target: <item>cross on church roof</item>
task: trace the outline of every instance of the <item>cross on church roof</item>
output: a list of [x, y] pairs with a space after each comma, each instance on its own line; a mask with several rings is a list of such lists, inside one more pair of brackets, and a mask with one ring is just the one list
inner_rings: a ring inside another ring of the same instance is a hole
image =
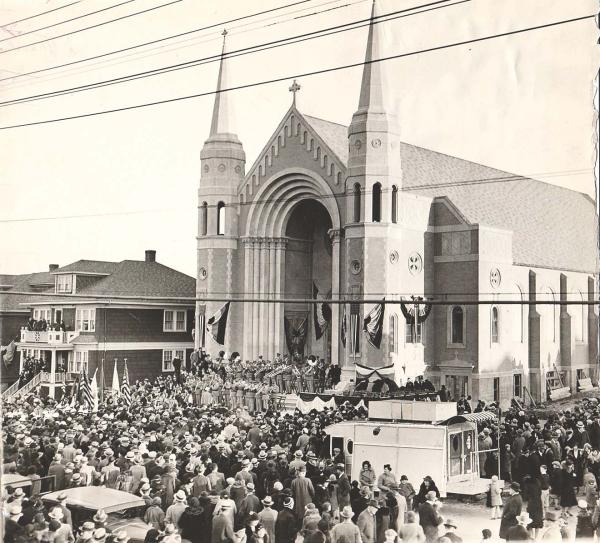
[[296, 94], [301, 88], [301, 86], [296, 82], [298, 81], [294, 80], [292, 85], [289, 87], [289, 91], [293, 93], [293, 104], [295, 107], [296, 101]]

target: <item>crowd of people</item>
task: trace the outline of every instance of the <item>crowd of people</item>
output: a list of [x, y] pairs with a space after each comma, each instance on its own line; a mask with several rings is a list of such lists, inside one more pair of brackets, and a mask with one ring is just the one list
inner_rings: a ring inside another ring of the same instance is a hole
[[[275, 369], [264, 363], [234, 369], [222, 360], [202, 360], [188, 373], [137, 382], [131, 386], [131, 404], [114, 396], [93, 413], [30, 394], [17, 402], [3, 401], [3, 473], [21, 477], [21, 484], [3, 485], [4, 539], [8, 542], [36, 541], [127, 542], [127, 532], [112, 528], [114, 516], [99, 510], [86, 515], [66, 507], [69, 489], [87, 485], [127, 491], [141, 498], [146, 505], [128, 513], [144, 520], [147, 542], [236, 543], [294, 543], [299, 536], [307, 543], [461, 542], [458, 523], [444, 514], [439, 491], [433, 480], [414, 481], [393, 472], [391, 465], [379, 466], [364, 460], [357, 480], [349, 479], [346, 454], [333, 446], [324, 429], [337, 421], [366, 418], [368, 412], [349, 403], [305, 415], [277, 410], [272, 402], [239, 400], [230, 393], [237, 381], [264, 382]], [[490, 530], [480, 535], [512, 540], [535, 539], [557, 542], [568, 536], [567, 527], [577, 516], [576, 535], [592, 537], [599, 528], [598, 479], [600, 475], [600, 409], [596, 400], [586, 400], [541, 422], [534, 415], [517, 408], [506, 411], [500, 424], [494, 419], [479, 424], [479, 461], [483, 476], [489, 477]], [[43, 493], [51, 489], [59, 492], [56, 504], [43, 500]], [[201, 389], [200, 405], [189, 399]], [[475, 410], [495, 410], [497, 406], [477, 406]], [[472, 532], [464, 538], [473, 541]]]

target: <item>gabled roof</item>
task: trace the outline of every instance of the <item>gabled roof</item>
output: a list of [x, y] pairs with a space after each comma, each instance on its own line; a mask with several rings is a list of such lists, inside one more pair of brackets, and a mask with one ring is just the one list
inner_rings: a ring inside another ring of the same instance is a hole
[[[0, 284], [11, 287], [4, 290], [0, 291], [0, 311], [6, 312], [11, 311], [27, 311], [22, 304], [35, 301], [39, 301], [40, 297], [35, 295], [35, 291], [40, 292], [52, 292], [54, 289], [54, 278], [47, 272], [38, 272], [38, 273], [15, 275], [0, 275]], [[11, 291], [18, 292], [32, 292], [31, 295], [24, 295], [6, 294]]]
[[[593, 200], [587, 195], [561, 187], [510, 173], [413, 145], [402, 143], [400, 149], [402, 164], [404, 190], [432, 197], [448, 197], [469, 222], [513, 231], [513, 258], [515, 264], [591, 273], [598, 269], [597, 248], [598, 221]], [[347, 126], [303, 115], [320, 136], [346, 165], [348, 159]]]

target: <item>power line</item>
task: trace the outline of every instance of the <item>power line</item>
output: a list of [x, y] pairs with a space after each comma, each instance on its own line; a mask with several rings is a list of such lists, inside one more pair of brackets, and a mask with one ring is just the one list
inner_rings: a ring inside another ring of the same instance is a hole
[[83, 299], [108, 301], [113, 300], [151, 300], [156, 301], [167, 300], [183, 302], [203, 302], [207, 303], [216, 302], [249, 303], [290, 303], [318, 304], [324, 302], [335, 305], [354, 304], [382, 304], [386, 305], [407, 304], [412, 305], [416, 304], [437, 306], [456, 305], [469, 305], [473, 306], [486, 305], [527, 305], [531, 306], [542, 305], [576, 305], [591, 306], [600, 305], [600, 300], [538, 300], [534, 302], [521, 300], [455, 300], [451, 301], [431, 299], [425, 299], [418, 301], [410, 299], [396, 299], [392, 300], [378, 297], [357, 297], [333, 299], [309, 298], [269, 298], [244, 296], [240, 297], [226, 296], [210, 297], [206, 296], [194, 297], [138, 295], [127, 296], [94, 294], [90, 295], [83, 294], [45, 293], [26, 291], [13, 292], [4, 290], [1, 294], [14, 295], [31, 295], [45, 297], [57, 297], [65, 299]]
[[99, 13], [110, 10], [123, 5], [133, 2], [138, 0], [126, 0], [122, 2], [99, 10], [98, 10], [81, 15], [42, 27], [24, 32], [20, 33], [16, 35], [1, 39], [0, 38], [0, 42], [6, 41], [12, 39], [18, 38], [37, 32], [58, 26], [64, 24]]
[[182, 33], [169, 36], [163, 38], [117, 50], [111, 51], [83, 59], [32, 71], [7, 78], [0, 79], [0, 82], [9, 79], [14, 79], [21, 77], [32, 75], [46, 71], [68, 66], [75, 64], [92, 60], [142, 47], [175, 38], [224, 25], [264, 14], [269, 13], [297, 5], [313, 1], [314, 0], [300, 0], [295, 2], [278, 7], [223, 21]]
[[[498, 183], [505, 183], [531, 179], [548, 178], [589, 173], [593, 170], [589, 169], [570, 170], [534, 173], [526, 175], [510, 175], [504, 176], [462, 180], [453, 182], [424, 184], [399, 188], [404, 192], [432, 188], [444, 188], [456, 186], [466, 186], [475, 184]], [[109, 212], [68, 215], [6, 219], [0, 219], [0, 224], [7, 223], [36, 222], [58, 220], [69, 220], [74, 219], [154, 213], [163, 213], [177, 211], [176, 207], [159, 209], [136, 210], [117, 212]], [[248, 206], [260, 203], [281, 203], [289, 200], [281, 198], [263, 198], [242, 202], [238, 201], [232, 204], [225, 204], [225, 207], [237, 207]], [[354, 196], [353, 192], [344, 192], [331, 195], [324, 194], [311, 196], [315, 201], [322, 201], [333, 199], [350, 198]], [[216, 209], [219, 204], [207, 204], [206, 209]], [[372, 194], [371, 190], [366, 189], [361, 192], [361, 196]]]
[[106, 21], [76, 30], [55, 36], [54, 36], [12, 48], [0, 51], [0, 54], [3, 54], [47, 42], [64, 37], [72, 35], [88, 30], [96, 28], [118, 21], [146, 13], [181, 2], [183, 0], [172, 0], [170, 2], [156, 6]]
[[77, 0], [71, 3], [49, 10], [30, 16], [17, 20], [7, 23], [0, 23], [0, 27], [5, 27], [9, 26], [28, 20], [39, 17], [46, 14], [61, 10], [73, 5], [81, 2], [83, 0]]
[[433, 47], [411, 52], [388, 56], [383, 58], [343, 65], [270, 79], [236, 86], [218, 91], [211, 91], [129, 106], [64, 117], [0, 127], [1, 130], [40, 125], [108, 114], [132, 110], [213, 95], [219, 92], [226, 92], [250, 88], [306, 77], [328, 73], [358, 67], [369, 64], [398, 59], [460, 46], [523, 33], [557, 26], [594, 18], [594, 14], [563, 20], [478, 38]]
[[[78, 86], [0, 102], [0, 106], [14, 105], [78, 92], [100, 88], [105, 86], [127, 82], [143, 78], [194, 67], [205, 64], [219, 61], [223, 58], [227, 59], [272, 49], [288, 45], [358, 29], [370, 25], [371, 19], [367, 18], [335, 26], [251, 46], [228, 52], [224, 55], [217, 54], [206, 57], [131, 74], [119, 77]], [[435, 9], [445, 8], [471, 1], [472, 0], [461, 0], [454, 4], [447, 4], [451, 0], [438, 0], [433, 2], [381, 15], [373, 18], [373, 22], [377, 24], [408, 16], [414, 15]], [[438, 7], [403, 15], [396, 15], [433, 5], [446, 4]]]

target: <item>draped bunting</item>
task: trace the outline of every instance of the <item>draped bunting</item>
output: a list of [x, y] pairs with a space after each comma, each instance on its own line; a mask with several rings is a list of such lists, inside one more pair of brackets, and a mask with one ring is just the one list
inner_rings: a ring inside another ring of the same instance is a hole
[[300, 323], [295, 326], [290, 317], [284, 317], [284, 323], [286, 342], [289, 351], [292, 356], [302, 356], [304, 352], [304, 347], [306, 340], [308, 328], [308, 320], [305, 316]]
[[414, 302], [408, 305], [408, 307], [403, 303], [400, 304], [401, 310], [407, 323], [410, 325], [414, 324], [415, 316], [415, 305], [418, 311], [417, 319], [417, 323], [421, 324], [426, 320], [430, 313], [432, 308], [431, 304], [424, 303], [422, 298], [417, 298]]
[[300, 394], [297, 401], [296, 408], [300, 410], [302, 414], [306, 414], [313, 410], [322, 411], [327, 408], [336, 408], [347, 402], [357, 408], [362, 408], [367, 409], [368, 401], [360, 397], [346, 396], [338, 396], [318, 394], [310, 394]]
[[[315, 334], [316, 339], [319, 340], [327, 329], [329, 323], [331, 319], [331, 307], [325, 302], [314, 303], [313, 309], [314, 313], [313, 320], [314, 320]], [[313, 299], [318, 299], [319, 291], [315, 283], [313, 283]]]
[[364, 319], [363, 329], [367, 336], [367, 339], [371, 345], [378, 349], [380, 348], [382, 338], [384, 314], [385, 308], [383, 303], [375, 306]]
[[341, 322], [341, 340], [344, 347], [345, 349], [346, 345], [347, 325], [346, 305], [344, 303], [343, 308], [343, 314]]
[[389, 377], [394, 375], [394, 364], [378, 368], [373, 368], [369, 367], [356, 363], [355, 366], [357, 377], [361, 376], [367, 377], [371, 374], [376, 371], [381, 377]]

